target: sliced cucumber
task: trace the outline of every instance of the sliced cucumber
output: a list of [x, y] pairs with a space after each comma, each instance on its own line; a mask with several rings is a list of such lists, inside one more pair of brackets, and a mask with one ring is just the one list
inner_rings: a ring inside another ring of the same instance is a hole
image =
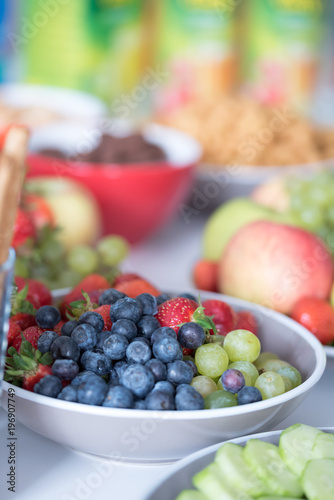
[[207, 496], [206, 498], [201, 492], [194, 490], [184, 490], [184, 491], [180, 493], [176, 499], [177, 500], [207, 500]]
[[310, 426], [302, 424], [295, 424], [283, 431], [281, 434], [279, 442], [279, 450], [282, 458], [291, 471], [292, 471], [299, 477], [300, 477], [308, 460], [313, 459], [313, 448], [316, 438], [322, 431]]
[[314, 459], [309, 461], [306, 466], [301, 478], [301, 482], [305, 493], [308, 500], [334, 500], [334, 459], [324, 459]]
[[216, 463], [212, 463], [193, 477], [193, 484], [204, 496], [208, 500], [252, 500], [250, 496], [227, 485], [220, 478], [220, 468]]
[[243, 447], [232, 443], [226, 443], [217, 451], [215, 460], [220, 469], [220, 476], [224, 483], [230, 484], [233, 487], [241, 490], [252, 496], [264, 495], [270, 493], [264, 484], [253, 471], [246, 462], [243, 456]]
[[251, 439], [247, 443], [243, 451], [244, 459], [254, 472], [267, 486], [271, 495], [286, 496], [297, 498], [302, 498], [303, 492], [300, 483], [296, 475], [288, 469], [281, 457], [277, 446], [267, 442], [255, 439]]
[[314, 445], [312, 451], [315, 458], [334, 458], [334, 434], [321, 433], [316, 436]]

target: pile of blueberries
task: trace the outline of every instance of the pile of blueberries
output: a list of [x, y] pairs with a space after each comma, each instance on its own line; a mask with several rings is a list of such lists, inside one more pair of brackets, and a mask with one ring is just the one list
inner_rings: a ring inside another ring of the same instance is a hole
[[[114, 289], [108, 289], [100, 296], [99, 305], [110, 304], [111, 331], [103, 331], [104, 321], [99, 313], [92, 311], [83, 313], [78, 321], [72, 320], [65, 323], [61, 329], [61, 336], [52, 330], [60, 319], [60, 312], [53, 306], [43, 306], [36, 312], [36, 321], [39, 326], [49, 329], [38, 338], [38, 348], [41, 353], [50, 352], [54, 360], [52, 367], [53, 375], [46, 375], [33, 387], [36, 393], [68, 401], [114, 408], [130, 408], [146, 410], [204, 410], [204, 398], [190, 384], [197, 371], [196, 365], [190, 360], [183, 360], [182, 347], [173, 328], [161, 327], [155, 315], [157, 311], [157, 298], [145, 292], [133, 299]], [[191, 345], [193, 341], [203, 343], [204, 339], [198, 339], [202, 332], [183, 327], [184, 344]], [[72, 381], [63, 388], [63, 380]]]

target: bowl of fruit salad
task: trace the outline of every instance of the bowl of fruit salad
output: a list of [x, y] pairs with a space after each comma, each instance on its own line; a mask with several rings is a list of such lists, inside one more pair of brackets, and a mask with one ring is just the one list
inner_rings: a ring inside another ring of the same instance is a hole
[[32, 152], [28, 158], [29, 171], [28, 176], [50, 175], [70, 178], [77, 181], [89, 189], [96, 198], [102, 213], [104, 232], [122, 235], [131, 243], [139, 241], [150, 235], [168, 221], [177, 211], [180, 205], [188, 195], [193, 181], [193, 170], [201, 155], [201, 149], [196, 140], [186, 134], [170, 128], [153, 124], [145, 126], [139, 133], [129, 126], [109, 119], [94, 125], [88, 124], [82, 126], [72, 125], [57, 125], [46, 127], [33, 135], [30, 146]]
[[247, 436], [209, 447], [183, 460], [169, 472], [165, 479], [146, 496], [144, 500], [205, 500], [209, 498], [217, 498], [247, 500], [258, 498], [262, 500], [273, 500], [299, 498], [330, 500], [334, 497], [334, 428], [326, 428], [320, 429], [302, 424], [296, 424], [282, 431], [275, 431]]
[[[31, 322], [26, 330], [22, 324], [22, 317], [12, 316], [2, 404], [5, 408], [8, 391], [15, 391], [17, 419], [36, 433], [74, 449], [102, 457], [137, 463], [161, 463], [172, 462], [204, 447], [231, 438], [269, 429], [283, 420], [302, 402], [308, 392], [319, 380], [325, 368], [326, 358], [320, 342], [302, 326], [281, 314], [245, 301], [209, 292], [190, 291], [186, 293], [164, 293], [137, 275], [121, 275], [112, 289], [102, 277], [97, 281], [87, 278], [55, 305], [50, 304], [50, 296], [36, 303], [36, 290], [33, 296], [35, 307], [27, 313]], [[32, 297], [28, 286], [25, 299]]]

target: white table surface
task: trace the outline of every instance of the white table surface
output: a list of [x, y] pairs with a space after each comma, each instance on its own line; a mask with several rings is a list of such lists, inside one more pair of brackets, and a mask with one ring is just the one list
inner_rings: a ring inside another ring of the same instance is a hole
[[[144, 500], [146, 494], [153, 484], [167, 473], [171, 466], [137, 466], [118, 464], [108, 461], [95, 459], [89, 456], [65, 448], [34, 433], [17, 423], [16, 468], [16, 493], [8, 491], [6, 473], [8, 472], [6, 440], [7, 434], [7, 414], [0, 409], [0, 500], [14, 499], [19, 500], [101, 500]], [[125, 266], [126, 269], [136, 271], [163, 289], [185, 289], [191, 286], [191, 271], [193, 264], [201, 254], [200, 242], [204, 218], [200, 215], [195, 215], [188, 224], [182, 219], [177, 219], [161, 232], [146, 242], [134, 248]], [[318, 426], [334, 426], [334, 399], [333, 395], [334, 361], [330, 360], [322, 379], [296, 410], [276, 428], [281, 429], [298, 422]]]

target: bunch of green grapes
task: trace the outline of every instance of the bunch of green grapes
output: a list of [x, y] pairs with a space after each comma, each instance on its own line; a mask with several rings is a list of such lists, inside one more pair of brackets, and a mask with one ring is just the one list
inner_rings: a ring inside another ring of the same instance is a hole
[[332, 254], [334, 254], [334, 172], [328, 170], [314, 173], [307, 178], [295, 177], [290, 177], [286, 184], [287, 189], [290, 196], [290, 212], [295, 222], [299, 226], [316, 234], [326, 243]]

